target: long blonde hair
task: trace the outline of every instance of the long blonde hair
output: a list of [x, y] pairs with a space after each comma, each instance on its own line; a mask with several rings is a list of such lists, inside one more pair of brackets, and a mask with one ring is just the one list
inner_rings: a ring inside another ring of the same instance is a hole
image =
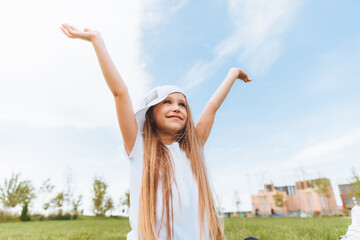
[[[166, 227], [167, 239], [172, 240], [174, 237], [173, 214], [173, 195], [172, 182], [175, 182], [174, 171], [171, 161], [170, 154], [166, 146], [160, 140], [157, 133], [157, 129], [153, 119], [153, 107], [147, 111], [143, 130], [144, 151], [142, 179], [139, 203], [138, 232], [138, 239], [145, 240], [154, 240], [158, 238], [164, 215], [166, 216]], [[184, 129], [180, 133], [176, 135], [176, 140], [182, 149], [190, 160], [193, 173], [197, 182], [198, 188], [200, 232], [200, 240], [204, 235], [209, 236], [214, 240], [224, 240], [223, 227], [216, 211], [215, 203], [209, 183], [203, 153], [203, 149], [200, 140], [196, 134], [195, 127], [190, 110], [186, 102], [187, 118]], [[156, 222], [156, 214], [157, 191], [159, 180], [161, 177], [162, 195], [162, 211], [159, 229], [157, 229]], [[205, 213], [206, 213], [208, 233], [205, 233]]]

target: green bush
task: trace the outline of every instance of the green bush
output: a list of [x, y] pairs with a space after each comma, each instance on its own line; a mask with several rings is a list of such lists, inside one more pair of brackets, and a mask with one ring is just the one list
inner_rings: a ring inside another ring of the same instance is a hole
[[0, 223], [5, 222], [5, 213], [4, 212], [0, 210]]
[[77, 220], [79, 216], [80, 215], [76, 214], [73, 215], [69, 212], [64, 213], [60, 212], [51, 214], [47, 217], [42, 214], [28, 214], [28, 212], [24, 210], [20, 216], [16, 214], [6, 213], [4, 211], [0, 211], [0, 223], [10, 222], [29, 221], [41, 221], [62, 220]]
[[9, 212], [1, 211], [0, 212], [0, 223], [5, 222], [19, 222], [20, 218], [19, 220], [19, 215], [10, 213]]
[[350, 211], [347, 209], [343, 209], [342, 211], [344, 216], [350, 216]]
[[317, 210], [318, 211], [314, 211], [313, 213], [313, 217], [319, 217], [321, 213], [321, 212]]
[[335, 217], [342, 217], [345, 215], [342, 213], [336, 213], [331, 216]]
[[32, 214], [30, 217], [32, 222], [33, 221], [42, 221], [46, 220], [46, 217], [44, 215], [40, 214]]
[[72, 215], [69, 213], [62, 214], [62, 212], [60, 212], [56, 214], [50, 214], [47, 218], [47, 220], [70, 220], [72, 219]]

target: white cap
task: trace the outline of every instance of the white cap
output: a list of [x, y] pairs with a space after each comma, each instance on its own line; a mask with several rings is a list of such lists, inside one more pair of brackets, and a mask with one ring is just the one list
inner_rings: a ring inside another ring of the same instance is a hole
[[183, 91], [183, 90], [176, 86], [170, 85], [162, 85], [164, 86], [160, 86], [156, 87], [149, 92], [146, 96], [144, 100], [144, 106], [139, 109], [136, 113], [135, 115], [138, 127], [139, 127], [140, 131], [142, 131], [145, 120], [145, 116], [148, 109], [164, 100], [169, 94], [177, 92], [181, 93], [186, 97]]

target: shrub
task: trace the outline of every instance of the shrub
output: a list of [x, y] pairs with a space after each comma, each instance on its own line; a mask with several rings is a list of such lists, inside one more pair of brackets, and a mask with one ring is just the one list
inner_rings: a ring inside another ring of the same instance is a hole
[[346, 216], [350, 216], [350, 211], [347, 209], [343, 209], [342, 211], [345, 217]]
[[72, 215], [68, 212], [64, 214], [61, 213], [63, 212], [58, 212], [57, 214], [53, 213], [55, 214], [50, 214], [47, 218], [47, 220], [70, 220], [72, 219]]
[[18, 222], [19, 220], [19, 215], [10, 213], [9, 212], [1, 211], [0, 209], [0, 223], [3, 222]]
[[72, 215], [69, 213], [65, 213], [63, 216], [62, 220], [71, 220], [72, 219]]
[[0, 210], [0, 223], [5, 222], [5, 212]]
[[317, 210], [318, 211], [314, 211], [313, 213], [313, 217], [319, 217], [321, 212]]
[[33, 221], [42, 221], [46, 220], [46, 217], [44, 215], [40, 214], [34, 214], [30, 216], [32, 222]]

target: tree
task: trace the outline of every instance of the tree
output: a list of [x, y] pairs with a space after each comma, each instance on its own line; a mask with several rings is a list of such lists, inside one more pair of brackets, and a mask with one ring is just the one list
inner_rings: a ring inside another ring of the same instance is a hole
[[83, 195], [78, 195], [78, 198], [77, 199], [73, 199], [72, 202], [72, 211], [74, 216], [77, 216], [79, 213], [79, 206], [81, 205], [83, 197]]
[[114, 203], [111, 197], [108, 197], [105, 203], [105, 204], [104, 208], [105, 212], [110, 211], [110, 216], [111, 214], [113, 209], [115, 208]]
[[328, 178], [317, 178], [319, 179], [315, 179], [311, 180], [311, 182], [314, 187], [315, 192], [327, 199], [327, 201], [329, 208], [330, 212], [332, 211], [330, 203], [330, 200], [329, 200], [332, 195], [332, 189], [330, 181]]
[[[93, 184], [93, 191], [94, 197], [92, 198], [93, 206], [93, 212], [98, 216], [105, 216], [105, 215], [107, 211], [114, 208], [113, 206], [109, 210], [110, 202], [112, 206], [113, 204], [112, 198], [107, 196], [107, 190], [108, 186], [106, 182], [100, 178], [95, 178]], [[107, 202], [108, 206], [105, 206]]]
[[66, 205], [68, 210], [70, 210], [73, 215], [74, 218], [76, 218], [79, 212], [79, 207], [81, 204], [83, 199], [83, 195], [80, 194], [76, 197], [74, 193], [76, 188], [74, 182], [74, 176], [73, 172], [71, 168], [67, 168], [64, 172], [65, 184], [64, 195], [65, 193], [64, 205]]
[[30, 221], [30, 218], [28, 214], [28, 203], [25, 203], [25, 204], [22, 210], [20, 218], [21, 221]]
[[239, 208], [241, 203], [241, 201], [238, 191], [235, 191], [234, 194], [234, 202], [236, 206], [237, 210], [237, 212], [239, 212]]
[[4, 184], [0, 186], [0, 201], [5, 209], [9, 208], [13, 208], [18, 205], [22, 205], [22, 210], [23, 214], [27, 215], [28, 206], [32, 200], [36, 197], [35, 193], [35, 189], [32, 184], [31, 181], [27, 180], [20, 181], [20, 174], [18, 173], [16, 174], [12, 173], [10, 180], [6, 179], [4, 180]]
[[123, 212], [124, 214], [125, 210], [127, 215], [129, 208], [130, 210], [130, 190], [129, 190], [125, 192], [124, 196], [120, 198], [120, 206], [123, 207]]
[[51, 184], [51, 182], [50, 178], [49, 178], [45, 180], [40, 188], [40, 192], [43, 193], [51, 193], [53, 190], [55, 186]]
[[61, 215], [63, 211], [62, 208], [64, 204], [64, 203], [66, 200], [66, 194], [63, 192], [59, 192], [55, 197], [50, 200], [50, 205], [48, 206], [51, 206], [55, 208], [58, 208], [58, 214]]
[[19, 204], [23, 204], [22, 205], [21, 221], [29, 221], [30, 219], [30, 217], [28, 215], [28, 206], [32, 200], [33, 199], [36, 197], [35, 193], [35, 189], [32, 185], [30, 181], [22, 181], [21, 183], [20, 181], [19, 194], [19, 200], [18, 198]]
[[64, 192], [65, 196], [64, 202], [70, 207], [72, 205], [74, 185], [73, 183], [74, 181], [74, 176], [72, 170], [73, 169], [67, 168], [64, 173], [65, 181], [65, 188]]
[[354, 168], [353, 170], [353, 175], [351, 179], [352, 185], [352, 190], [350, 194], [351, 197], [355, 197], [357, 200], [358, 203], [360, 200], [360, 178], [356, 170]]
[[45, 180], [40, 188], [39, 193], [43, 195], [43, 199], [44, 205], [43, 203], [43, 208], [45, 211], [49, 209], [50, 208], [51, 200], [46, 200], [44, 199], [48, 199], [49, 194], [51, 194], [55, 187], [53, 184], [51, 184], [50, 178], [49, 178]]
[[5, 178], [3, 185], [0, 185], [0, 200], [2, 204], [5, 209], [12, 208], [16, 207], [18, 205], [17, 194], [19, 186], [19, 178], [20, 174], [19, 173], [15, 175], [13, 172], [9, 180]]

